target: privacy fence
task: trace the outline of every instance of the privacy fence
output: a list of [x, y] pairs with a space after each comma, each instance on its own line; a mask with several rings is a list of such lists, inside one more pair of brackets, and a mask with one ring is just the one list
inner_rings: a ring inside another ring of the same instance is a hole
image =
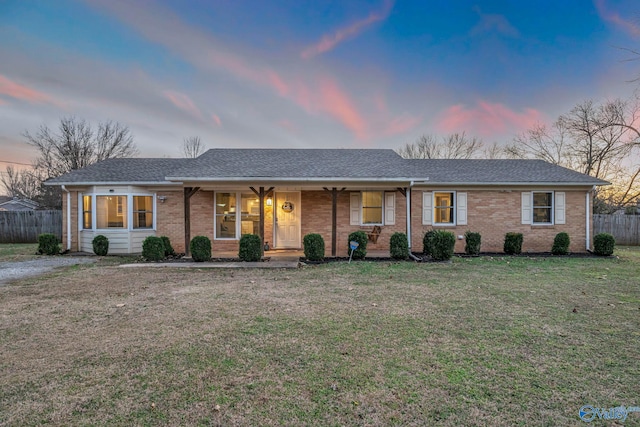
[[0, 211], [0, 243], [36, 243], [38, 235], [45, 233], [50, 233], [56, 235], [60, 241], [62, 237], [62, 211], [58, 210], [43, 210], [39, 211]]
[[599, 215], [597, 214], [593, 216], [593, 228], [594, 234], [604, 232], [612, 234], [615, 238], [616, 244], [636, 246], [640, 245], [640, 215]]

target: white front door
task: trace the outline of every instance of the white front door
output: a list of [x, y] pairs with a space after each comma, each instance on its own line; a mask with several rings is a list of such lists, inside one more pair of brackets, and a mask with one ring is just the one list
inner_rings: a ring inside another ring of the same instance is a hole
[[275, 197], [275, 248], [281, 249], [284, 248], [301, 248], [300, 238], [301, 228], [300, 222], [301, 202], [301, 197], [300, 192], [276, 192]]

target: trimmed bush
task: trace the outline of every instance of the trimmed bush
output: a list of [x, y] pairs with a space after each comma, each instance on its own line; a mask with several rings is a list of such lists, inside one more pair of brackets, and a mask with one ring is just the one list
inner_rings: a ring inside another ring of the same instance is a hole
[[391, 236], [390, 241], [390, 254], [393, 259], [402, 260], [406, 260], [409, 256], [409, 251], [407, 235], [404, 233], [396, 232]]
[[261, 240], [259, 236], [252, 234], [245, 234], [241, 236], [239, 243], [239, 256], [240, 260], [248, 262], [255, 262], [260, 261], [262, 254]]
[[553, 244], [551, 251], [553, 255], [566, 255], [569, 253], [570, 239], [569, 235], [565, 232], [560, 232], [555, 236]]
[[165, 257], [170, 256], [172, 256], [176, 254], [173, 248], [172, 247], [169, 237], [165, 236], [161, 236], [160, 238], [162, 239], [164, 247], [164, 255]]
[[165, 258], [165, 249], [162, 237], [151, 236], [147, 236], [143, 242], [142, 247], [142, 255], [146, 260], [151, 261], [159, 261]]
[[615, 246], [615, 240], [614, 236], [608, 233], [600, 233], [594, 236], [594, 254], [602, 256], [609, 256], [613, 254]]
[[305, 258], [311, 261], [319, 261], [323, 260], [325, 252], [325, 246], [323, 238], [320, 234], [311, 233], [304, 236], [303, 241]]
[[211, 260], [211, 242], [209, 238], [205, 236], [195, 236], [190, 243], [190, 250], [192, 257], [193, 261], [198, 262], [203, 262]]
[[353, 252], [352, 259], [363, 259], [366, 257], [367, 249], [366, 251], [368, 240], [368, 235], [363, 231], [356, 231], [349, 234], [347, 245], [348, 250], [348, 254], [351, 254], [350, 243], [351, 241], [355, 241], [359, 243], [358, 248]]
[[426, 255], [431, 255], [432, 251], [432, 248], [433, 238], [436, 231], [435, 230], [431, 230], [426, 232], [423, 238], [423, 254]]
[[59, 241], [55, 235], [50, 233], [43, 233], [38, 236], [38, 253], [48, 255], [56, 255], [60, 253]]
[[430, 249], [432, 258], [437, 261], [443, 261], [451, 259], [453, 255], [456, 239], [454, 233], [443, 230], [436, 230], [433, 235]]
[[103, 235], [96, 235], [92, 241], [92, 245], [94, 253], [99, 256], [105, 256], [108, 254], [109, 242], [108, 238]]
[[521, 233], [507, 232], [505, 238], [503, 249], [506, 254], [510, 254], [512, 255], [521, 253], [522, 249], [523, 238], [523, 234]]
[[481, 237], [480, 233], [476, 232], [466, 231], [464, 237], [465, 235], [465, 253], [468, 255], [477, 255], [480, 253], [481, 243]]

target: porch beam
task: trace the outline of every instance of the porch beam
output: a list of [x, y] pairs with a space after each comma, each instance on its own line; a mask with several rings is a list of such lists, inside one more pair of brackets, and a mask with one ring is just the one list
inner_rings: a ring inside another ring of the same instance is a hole
[[407, 188], [398, 187], [397, 189], [406, 199], [406, 193], [407, 195], [406, 189]]
[[338, 195], [347, 189], [344, 186], [340, 191], [334, 186], [330, 191], [327, 187], [323, 187], [324, 190], [331, 193], [332, 199], [332, 257], [336, 257], [337, 251], [337, 209]]
[[184, 187], [184, 209], [185, 243], [185, 257], [190, 255], [190, 202], [191, 197], [197, 193], [200, 189], [200, 187]]
[[261, 256], [265, 255], [264, 254], [264, 222], [265, 218], [264, 203], [265, 196], [269, 194], [273, 191], [274, 187], [271, 187], [265, 191], [265, 187], [259, 187], [259, 190], [257, 190], [253, 187], [249, 187], [255, 195], [256, 194], [259, 198], [259, 214], [260, 218], [259, 223], [259, 235], [261, 243]]

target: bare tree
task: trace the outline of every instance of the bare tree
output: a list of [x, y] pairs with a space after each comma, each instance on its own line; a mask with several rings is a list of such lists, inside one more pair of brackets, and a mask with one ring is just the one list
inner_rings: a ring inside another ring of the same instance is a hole
[[0, 181], [5, 188], [6, 192], [9, 196], [34, 200], [39, 196], [42, 183], [42, 181], [35, 171], [25, 170], [17, 170], [12, 166], [7, 166], [5, 172], [0, 174]]
[[96, 131], [85, 121], [71, 116], [60, 120], [57, 134], [43, 124], [35, 135], [26, 131], [24, 135], [28, 143], [37, 149], [39, 153], [34, 165], [37, 169], [43, 173], [46, 179], [58, 176], [70, 171], [81, 168], [105, 159], [112, 158], [134, 156], [138, 152], [128, 127], [110, 121], [99, 124]]
[[[33, 163], [33, 172], [29, 172], [30, 176], [34, 177], [41, 182], [68, 172], [85, 167], [102, 160], [113, 158], [135, 156], [138, 152], [129, 128], [116, 122], [109, 121], [98, 124], [96, 131], [86, 121], [72, 117], [65, 117], [60, 120], [57, 131], [51, 130], [47, 125], [42, 125], [34, 135], [27, 131], [23, 134], [28, 144], [38, 149], [38, 156]], [[60, 188], [40, 185], [38, 194], [31, 198], [47, 207], [61, 207]], [[25, 175], [22, 180], [28, 180]]]
[[635, 204], [640, 196], [640, 166], [635, 155], [640, 147], [635, 123], [639, 109], [637, 103], [617, 99], [598, 104], [591, 100], [579, 103], [567, 113], [560, 116], [550, 129], [542, 125], [537, 125], [523, 134], [515, 138], [512, 145], [507, 148], [510, 157], [523, 158], [538, 158], [573, 169], [586, 174], [609, 181], [612, 185], [597, 190], [597, 205], [601, 211], [612, 211], [631, 204]]
[[482, 149], [482, 159], [501, 159], [507, 157], [508, 153], [506, 152], [506, 148], [501, 146], [495, 141], [490, 145], [486, 146]]
[[202, 143], [200, 137], [196, 136], [191, 136], [183, 140], [183, 144], [182, 151], [186, 158], [195, 158], [203, 154], [206, 148]]
[[482, 140], [474, 137], [470, 138], [464, 133], [456, 133], [443, 137], [440, 142], [433, 135], [424, 135], [418, 139], [415, 143], [408, 143], [404, 146], [396, 150], [399, 155], [405, 158], [412, 159], [468, 159], [476, 157], [480, 152], [483, 146]]

